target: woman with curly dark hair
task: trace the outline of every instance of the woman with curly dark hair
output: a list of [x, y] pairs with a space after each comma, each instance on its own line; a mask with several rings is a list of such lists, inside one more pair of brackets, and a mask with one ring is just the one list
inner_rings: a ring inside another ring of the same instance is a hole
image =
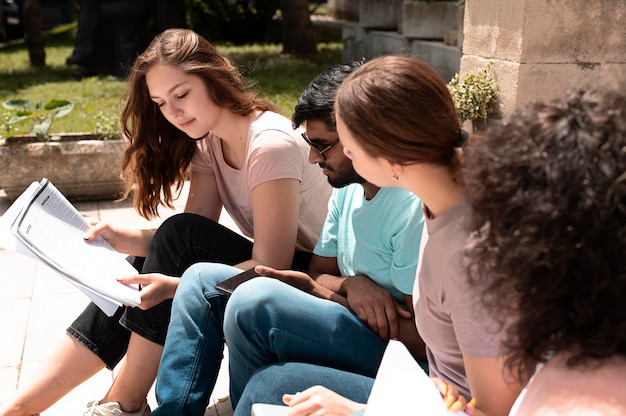
[[[121, 117], [124, 135], [130, 143], [122, 164], [129, 178], [125, 196], [133, 195], [136, 211], [147, 219], [155, 218], [161, 205], [169, 206], [185, 181], [188, 168], [191, 173], [185, 211], [168, 219], [156, 230], [125, 229], [102, 223], [95, 225], [91, 234], [103, 236], [117, 251], [145, 258], [141, 273], [123, 281], [142, 285], [140, 305], [136, 308], [123, 307], [109, 318], [92, 303], [71, 325], [58, 348], [42, 366], [33, 382], [21, 386], [15, 396], [0, 407], [0, 415], [30, 415], [43, 411], [68, 392], [104, 367], [112, 369], [125, 357], [111, 388], [102, 400], [89, 403], [88, 415], [146, 415], [150, 413], [146, 396], [155, 379], [167, 332], [172, 300], [182, 274], [190, 265], [202, 261], [218, 262], [246, 269], [259, 264], [268, 264], [278, 268], [306, 269], [314, 246], [325, 219], [331, 189], [320, 169], [308, 162], [309, 148], [287, 118], [273, 111], [271, 106], [247, 88], [239, 71], [206, 40], [190, 30], [170, 29], [157, 36], [135, 62], [130, 72], [127, 89], [127, 101]], [[221, 317], [227, 298], [216, 293], [215, 297], [220, 305], [212, 310], [216, 344], [223, 348]], [[246, 238], [217, 223], [224, 207]], [[221, 361], [221, 348], [216, 354], [216, 369]]]
[[496, 127], [466, 153], [465, 176], [468, 203], [474, 208], [473, 223], [478, 230], [476, 244], [470, 249], [472, 280], [488, 285], [482, 300], [507, 329], [506, 347], [510, 355], [506, 365], [511, 373], [519, 376], [522, 383], [530, 382], [516, 404], [511, 415], [622, 415], [626, 412], [626, 265], [626, 95], [618, 91], [577, 90], [558, 100], [526, 106], [514, 114], [509, 121]]

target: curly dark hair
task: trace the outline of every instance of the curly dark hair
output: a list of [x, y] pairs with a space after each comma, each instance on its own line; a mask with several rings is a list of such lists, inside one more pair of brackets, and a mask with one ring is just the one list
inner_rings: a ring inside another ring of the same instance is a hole
[[519, 110], [507, 121], [490, 129], [482, 141], [476, 141], [466, 149], [464, 170], [468, 202], [473, 208], [472, 229], [476, 230], [477, 243], [467, 251], [471, 262], [470, 275], [474, 282], [487, 284], [482, 300], [507, 329], [507, 339], [504, 346], [511, 355], [507, 363], [508, 369], [526, 381], [535, 370], [537, 363], [547, 361], [551, 353], [566, 352], [571, 356], [567, 364], [572, 367], [589, 365], [591, 359], [600, 359], [614, 355], [626, 355], [626, 309], [622, 303], [626, 300], [626, 95], [614, 90], [581, 89], [568, 93], [563, 99], [529, 105]]

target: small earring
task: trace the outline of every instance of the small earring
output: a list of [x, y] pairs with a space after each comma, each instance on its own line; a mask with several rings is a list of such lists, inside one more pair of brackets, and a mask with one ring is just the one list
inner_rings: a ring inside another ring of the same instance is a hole
[[392, 177], [393, 181], [397, 182], [399, 178], [397, 174], [394, 174]]

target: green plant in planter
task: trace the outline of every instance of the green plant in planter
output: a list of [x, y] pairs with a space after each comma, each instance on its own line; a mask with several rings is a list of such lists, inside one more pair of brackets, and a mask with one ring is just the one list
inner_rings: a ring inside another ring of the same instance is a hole
[[35, 105], [29, 100], [15, 99], [6, 101], [2, 104], [5, 109], [13, 111], [13, 114], [7, 123], [7, 127], [12, 124], [25, 120], [32, 120], [33, 124], [30, 134], [34, 135], [40, 141], [60, 140], [60, 136], [50, 136], [48, 133], [54, 119], [59, 117], [63, 117], [71, 112], [74, 106], [73, 101], [53, 99], [44, 104], [39, 100]]
[[455, 104], [460, 121], [471, 121], [475, 127], [485, 122], [490, 112], [492, 111], [497, 99], [498, 93], [497, 84], [490, 71], [492, 63], [490, 62], [482, 69], [475, 73], [468, 74], [462, 81], [457, 73], [447, 85]]
[[104, 140], [112, 140], [119, 139], [120, 135], [119, 131], [120, 127], [118, 118], [107, 114], [99, 110], [95, 116], [96, 122], [93, 131], [94, 134]]

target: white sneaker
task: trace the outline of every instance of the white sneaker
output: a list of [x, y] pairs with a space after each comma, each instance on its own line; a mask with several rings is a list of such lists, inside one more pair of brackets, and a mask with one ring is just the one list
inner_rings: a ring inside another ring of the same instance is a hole
[[92, 401], [87, 404], [88, 409], [83, 416], [148, 416], [152, 413], [148, 405], [147, 401], [143, 404], [139, 411], [131, 413], [125, 412], [122, 411], [120, 405], [116, 402], [112, 402], [104, 403], [100, 404], [99, 401]]

